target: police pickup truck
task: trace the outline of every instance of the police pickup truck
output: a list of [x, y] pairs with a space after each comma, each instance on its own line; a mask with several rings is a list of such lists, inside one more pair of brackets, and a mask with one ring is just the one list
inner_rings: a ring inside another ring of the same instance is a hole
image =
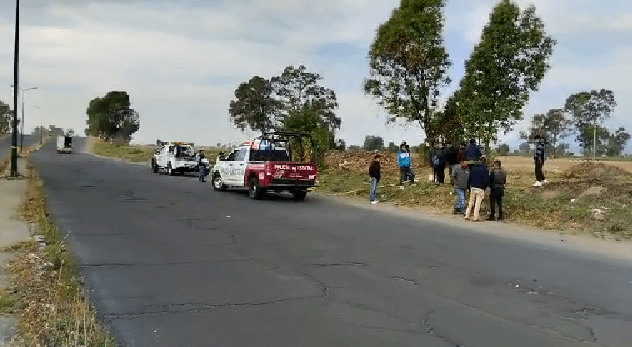
[[[220, 157], [211, 171], [211, 181], [215, 190], [222, 191], [228, 188], [248, 188], [249, 196], [254, 199], [259, 199], [267, 191], [281, 192], [287, 191], [293, 194], [295, 200], [303, 200], [307, 194], [307, 190], [315, 185], [317, 174], [317, 167], [314, 160], [315, 149], [312, 144], [312, 162], [304, 161], [305, 154], [292, 153], [290, 144], [298, 145], [302, 150], [303, 137], [308, 137], [313, 144], [308, 134], [289, 132], [276, 132], [263, 135], [255, 141], [247, 142], [236, 148], [227, 156]], [[293, 156], [299, 157], [297, 161], [292, 161]]]

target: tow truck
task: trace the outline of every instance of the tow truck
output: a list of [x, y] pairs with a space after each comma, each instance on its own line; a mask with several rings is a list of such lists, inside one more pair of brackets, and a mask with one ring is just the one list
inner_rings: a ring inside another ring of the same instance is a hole
[[[315, 159], [316, 151], [315, 144], [311, 137], [308, 133], [281, 131], [265, 133], [253, 141], [246, 142], [236, 148], [227, 156], [219, 157], [211, 172], [211, 182], [215, 191], [223, 191], [229, 188], [248, 189], [249, 196], [254, 199], [259, 199], [268, 191], [280, 192], [287, 191], [293, 194], [294, 200], [303, 200], [310, 188], [314, 187], [318, 172]], [[311, 150], [305, 151], [304, 140], [309, 140]], [[310, 155], [306, 161], [306, 151]]]
[[182, 174], [189, 172], [199, 172], [198, 163], [195, 157], [194, 144], [192, 143], [180, 142], [170, 142], [158, 140], [157, 141], [154, 155], [151, 162], [152, 171], [157, 174], [162, 171], [171, 176], [179, 173]]

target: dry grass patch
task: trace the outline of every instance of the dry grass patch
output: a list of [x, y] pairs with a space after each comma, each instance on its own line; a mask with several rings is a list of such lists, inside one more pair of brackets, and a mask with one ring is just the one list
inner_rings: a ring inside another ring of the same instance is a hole
[[[530, 158], [502, 157], [503, 167], [507, 172], [507, 183], [503, 205], [505, 218], [512, 222], [546, 229], [588, 234], [601, 238], [621, 241], [632, 239], [632, 215], [628, 212], [632, 201], [632, 173], [623, 169], [627, 163], [616, 165], [599, 162], [595, 164], [583, 161], [569, 161], [560, 166], [563, 159], [559, 159], [556, 165], [546, 163], [545, 172], [549, 183], [541, 187], [533, 187], [534, 178], [533, 165], [527, 166]], [[431, 168], [421, 166], [420, 157], [414, 158], [417, 186], [408, 186], [403, 190], [399, 188], [399, 171], [394, 153], [382, 153], [382, 176], [378, 200], [451, 215], [455, 198], [449, 183], [437, 186], [428, 181]], [[332, 152], [325, 158], [329, 168], [320, 174], [318, 190], [338, 195], [351, 196], [368, 200], [369, 190], [368, 165], [374, 153], [366, 152]], [[481, 209], [483, 216], [489, 212], [489, 199], [486, 199]]]
[[145, 162], [150, 161], [154, 153], [154, 148], [150, 146], [132, 145], [111, 144], [99, 139], [93, 139], [91, 144], [93, 153], [101, 156], [119, 158], [127, 161], [136, 162]]

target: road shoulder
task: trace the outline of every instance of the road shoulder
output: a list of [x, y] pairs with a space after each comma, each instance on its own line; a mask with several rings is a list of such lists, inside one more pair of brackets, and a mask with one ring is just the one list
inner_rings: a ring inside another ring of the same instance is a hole
[[397, 216], [421, 222], [427, 222], [440, 224], [453, 227], [464, 232], [472, 232], [519, 242], [528, 242], [534, 246], [550, 248], [585, 258], [599, 260], [607, 260], [628, 265], [632, 262], [632, 244], [627, 242], [618, 242], [606, 240], [600, 240], [587, 235], [573, 235], [568, 232], [547, 230], [501, 221], [487, 221], [478, 223], [467, 221], [460, 215], [447, 215], [426, 209], [397, 206], [387, 202], [372, 205], [365, 201], [354, 198], [337, 196], [330, 193], [318, 192], [311, 192], [312, 196], [339, 204]]

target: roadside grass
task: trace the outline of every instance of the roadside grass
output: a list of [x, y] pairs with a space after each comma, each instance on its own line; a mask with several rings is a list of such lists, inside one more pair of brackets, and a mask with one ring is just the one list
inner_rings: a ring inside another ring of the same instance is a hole
[[[503, 200], [504, 217], [508, 221], [520, 224], [575, 234], [588, 234], [599, 238], [619, 241], [632, 239], [632, 214], [628, 212], [632, 201], [632, 174], [621, 169], [603, 164], [588, 164], [584, 162], [566, 172], [546, 172], [549, 183], [541, 187], [533, 187], [533, 172], [519, 169], [507, 169], [507, 183]], [[378, 200], [396, 205], [421, 208], [431, 213], [452, 214], [455, 199], [446, 168], [446, 183], [438, 186], [428, 180], [432, 170], [428, 167], [416, 166], [416, 186], [405, 185], [405, 189], [399, 188], [399, 173], [395, 164], [387, 158], [387, 165], [383, 165]], [[320, 173], [319, 184], [316, 191], [368, 200], [369, 191], [368, 158], [373, 154], [344, 154], [344, 158], [330, 159], [328, 169]], [[489, 212], [489, 197], [487, 196], [481, 208], [481, 215], [486, 216]], [[594, 209], [602, 210], [604, 216], [603, 220], [595, 219]], [[601, 194], [586, 194], [591, 187], [602, 189]]]
[[21, 207], [21, 212], [27, 221], [34, 223], [38, 234], [43, 235], [47, 245], [41, 251], [34, 242], [17, 245], [13, 248], [18, 257], [11, 265], [12, 283], [9, 290], [17, 323], [17, 333], [10, 346], [115, 346], [114, 338], [97, 322], [95, 310], [89, 303], [79, 277], [77, 265], [49, 214], [46, 196], [43, 183], [29, 164], [29, 181], [25, 201]]
[[[146, 162], [151, 161], [151, 159], [154, 154], [154, 147], [146, 145], [130, 145], [112, 144], [93, 137], [91, 145], [91, 151], [95, 154], [107, 157], [118, 158], [126, 161], [135, 162]], [[216, 159], [220, 152], [228, 153], [228, 149], [224, 149], [216, 147], [198, 146], [195, 150], [204, 150], [204, 152], [208, 158], [211, 165], [214, 165]]]
[[99, 139], [93, 139], [93, 153], [99, 155], [107, 157], [114, 157], [133, 162], [143, 162], [150, 161], [154, 153], [153, 147], [137, 145], [131, 145], [111, 144]]

